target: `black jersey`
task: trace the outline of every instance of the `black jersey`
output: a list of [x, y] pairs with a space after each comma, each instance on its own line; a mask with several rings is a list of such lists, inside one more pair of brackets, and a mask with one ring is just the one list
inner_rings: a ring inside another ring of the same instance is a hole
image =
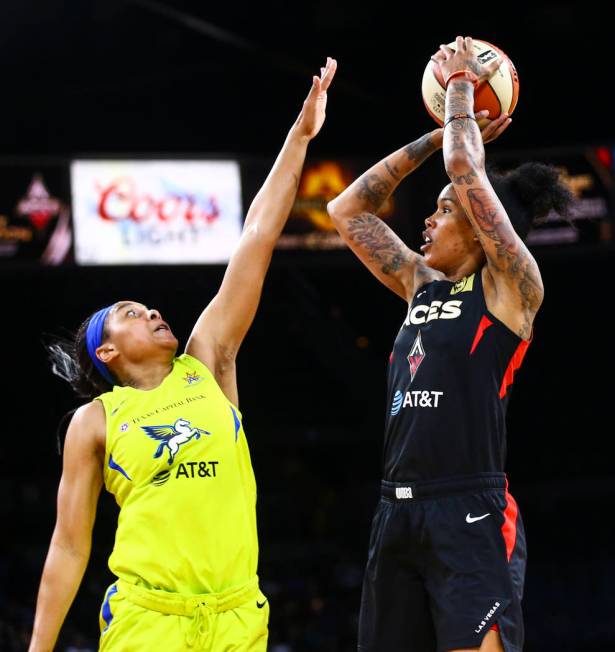
[[505, 418], [510, 386], [529, 344], [508, 328], [487, 310], [480, 271], [456, 282], [433, 281], [421, 286], [415, 294], [391, 354], [388, 377], [388, 396], [384, 445], [384, 480], [407, 482], [468, 474], [503, 471], [506, 453], [506, 429]]

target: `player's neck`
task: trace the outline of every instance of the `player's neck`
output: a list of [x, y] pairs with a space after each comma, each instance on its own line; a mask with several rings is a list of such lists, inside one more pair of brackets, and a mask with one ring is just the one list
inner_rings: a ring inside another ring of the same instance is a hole
[[122, 386], [129, 386], [140, 390], [147, 391], [157, 388], [171, 372], [173, 367], [173, 360], [159, 360], [140, 364], [128, 363], [121, 371], [118, 375]]
[[481, 263], [473, 258], [470, 258], [462, 263], [443, 272], [448, 280], [454, 282], [458, 281], [461, 279], [479, 271], [481, 267]]

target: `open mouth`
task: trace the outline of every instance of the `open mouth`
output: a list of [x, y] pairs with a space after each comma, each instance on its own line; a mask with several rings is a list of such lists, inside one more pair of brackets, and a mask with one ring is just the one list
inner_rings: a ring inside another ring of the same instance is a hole
[[165, 324], [161, 324], [155, 328], [154, 331], [155, 332], [165, 331], [170, 332], [170, 328]]
[[423, 252], [432, 245], [432, 240], [427, 231], [424, 231], [422, 235], [423, 235], [424, 243], [419, 249]]

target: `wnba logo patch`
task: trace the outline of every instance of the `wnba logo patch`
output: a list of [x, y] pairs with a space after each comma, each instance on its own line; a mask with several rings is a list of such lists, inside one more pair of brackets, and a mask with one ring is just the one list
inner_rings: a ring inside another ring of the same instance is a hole
[[411, 383], [412, 383], [420, 365], [424, 359], [426, 354], [422, 344], [420, 329], [407, 357], [410, 367]]
[[187, 383], [186, 387], [193, 386], [191, 385], [197, 384], [203, 381], [203, 377], [195, 371], [191, 372], [187, 372], [182, 379]]

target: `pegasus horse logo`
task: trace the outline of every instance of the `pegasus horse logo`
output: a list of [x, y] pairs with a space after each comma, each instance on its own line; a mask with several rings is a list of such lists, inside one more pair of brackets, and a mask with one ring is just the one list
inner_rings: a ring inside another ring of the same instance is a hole
[[174, 425], [140, 426], [150, 438], [161, 442], [153, 456], [155, 458], [160, 458], [166, 446], [169, 452], [168, 463], [170, 466], [181, 445], [186, 443], [193, 438], [200, 439], [200, 435], [210, 435], [211, 433], [205, 430], [191, 426], [190, 422], [182, 418], [178, 418]]

